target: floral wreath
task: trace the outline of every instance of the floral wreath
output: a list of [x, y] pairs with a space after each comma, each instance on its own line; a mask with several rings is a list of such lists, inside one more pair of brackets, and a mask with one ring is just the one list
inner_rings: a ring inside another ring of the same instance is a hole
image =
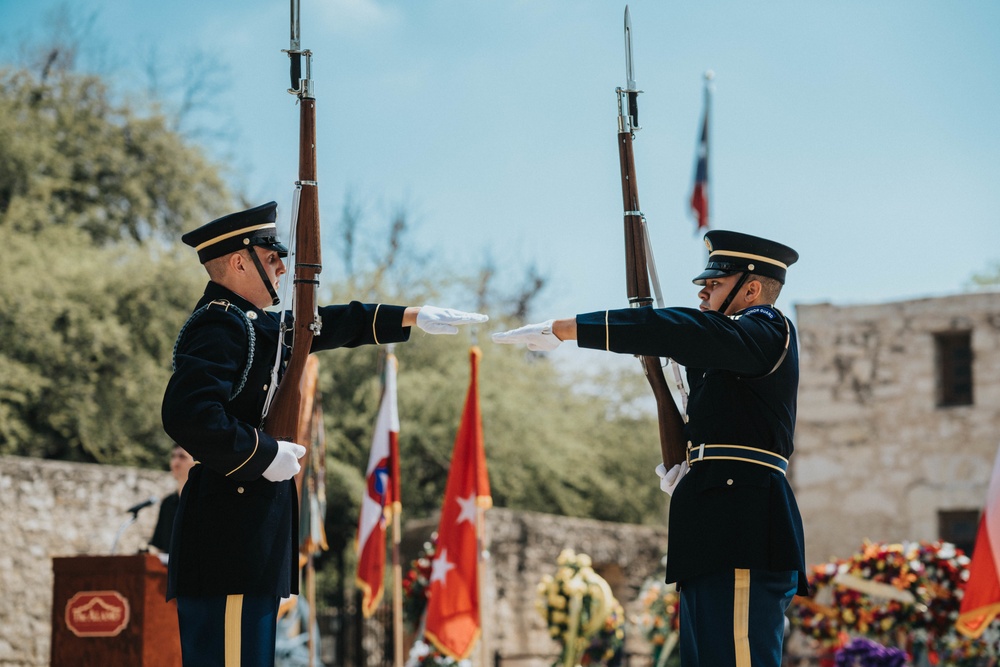
[[993, 629], [986, 641], [973, 641], [959, 635], [954, 629], [968, 573], [969, 557], [949, 542], [910, 542], [891, 544], [866, 541], [859, 552], [850, 558], [816, 566], [809, 580], [812, 596], [795, 598], [791, 618], [792, 624], [828, 648], [837, 648], [844, 644], [846, 635], [866, 636], [887, 646], [897, 646], [912, 652], [916, 649], [926, 651], [931, 662], [956, 662], [997, 655], [997, 641], [1000, 631]]
[[544, 575], [537, 588], [536, 607], [546, 622], [550, 636], [561, 644], [559, 663], [567, 667], [595, 663], [607, 664], [620, 658], [624, 641], [624, 612], [612, 593], [606, 581], [593, 570], [590, 557], [567, 548], [558, 556], [556, 575]]
[[652, 664], [656, 667], [663, 667], [674, 653], [679, 637], [679, 596], [675, 584], [647, 578], [641, 589], [638, 597], [641, 608], [641, 612], [635, 620], [636, 624], [642, 631], [652, 646]]
[[411, 561], [409, 568], [404, 576], [401, 584], [403, 593], [403, 618], [406, 625], [411, 631], [415, 631], [419, 626], [427, 604], [427, 592], [429, 585], [432, 568], [432, 563], [437, 547], [437, 533], [433, 532], [429, 540], [423, 543], [421, 551], [417, 557]]

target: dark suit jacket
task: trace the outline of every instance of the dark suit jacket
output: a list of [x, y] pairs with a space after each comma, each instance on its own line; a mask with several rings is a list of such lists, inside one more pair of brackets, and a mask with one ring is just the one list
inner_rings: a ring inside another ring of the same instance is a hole
[[[792, 454], [798, 380], [798, 355], [795, 329], [774, 307], [754, 306], [730, 317], [688, 308], [644, 308], [603, 311], [577, 316], [579, 346], [647, 356], [670, 357], [686, 367], [690, 390], [685, 434], [693, 448], [703, 444], [742, 445], [770, 451], [789, 459]], [[696, 463], [675, 489], [670, 503], [666, 581], [678, 581], [735, 568], [799, 572], [799, 593], [807, 593], [802, 523], [794, 496], [784, 474], [762, 466], [734, 461], [710, 460]], [[779, 366], [774, 369], [787, 344], [787, 353]]]
[[148, 543], [165, 553], [169, 553], [171, 536], [176, 512], [179, 502], [179, 494], [175, 491], [164, 497], [161, 502], [159, 510], [157, 522], [152, 536]]
[[[182, 493], [176, 517], [168, 570], [168, 599], [178, 596], [245, 594], [286, 596], [297, 591], [298, 503], [294, 480], [273, 483], [261, 476], [277, 454], [277, 441], [259, 428], [279, 339], [279, 315], [257, 308], [236, 294], [210, 281], [191, 318], [178, 335], [174, 353], [174, 372], [163, 395], [162, 416], [165, 431], [197, 460]], [[313, 342], [312, 351], [407, 340], [410, 330], [401, 326], [404, 307], [355, 303], [321, 308], [322, 329]]]

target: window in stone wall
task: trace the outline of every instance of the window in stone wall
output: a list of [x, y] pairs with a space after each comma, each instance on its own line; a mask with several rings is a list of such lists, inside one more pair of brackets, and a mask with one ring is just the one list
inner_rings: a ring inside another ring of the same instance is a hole
[[941, 540], [953, 543], [971, 557], [976, 538], [979, 519], [979, 510], [938, 510], [939, 535]]
[[973, 405], [973, 391], [971, 331], [935, 333], [938, 406], [943, 407], [967, 405]]

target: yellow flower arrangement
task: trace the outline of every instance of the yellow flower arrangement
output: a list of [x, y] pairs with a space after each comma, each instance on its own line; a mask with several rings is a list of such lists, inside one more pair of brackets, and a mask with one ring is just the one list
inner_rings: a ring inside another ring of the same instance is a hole
[[[536, 607], [546, 622], [550, 635], [562, 644], [559, 664], [568, 667], [595, 662], [606, 662], [617, 654], [624, 640], [624, 615], [607, 582], [594, 571], [590, 557], [567, 548], [558, 556], [556, 575], [544, 575], [538, 585]], [[600, 639], [600, 646], [592, 646], [595, 638]]]

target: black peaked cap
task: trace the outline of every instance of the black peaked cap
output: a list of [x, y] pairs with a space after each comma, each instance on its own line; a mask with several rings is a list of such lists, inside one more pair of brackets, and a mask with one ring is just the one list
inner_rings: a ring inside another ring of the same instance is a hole
[[265, 204], [221, 217], [183, 235], [181, 241], [195, 249], [202, 264], [212, 259], [252, 246], [259, 246], [277, 251], [283, 258], [288, 255], [288, 248], [277, 239], [276, 216], [277, 203], [272, 201]]

